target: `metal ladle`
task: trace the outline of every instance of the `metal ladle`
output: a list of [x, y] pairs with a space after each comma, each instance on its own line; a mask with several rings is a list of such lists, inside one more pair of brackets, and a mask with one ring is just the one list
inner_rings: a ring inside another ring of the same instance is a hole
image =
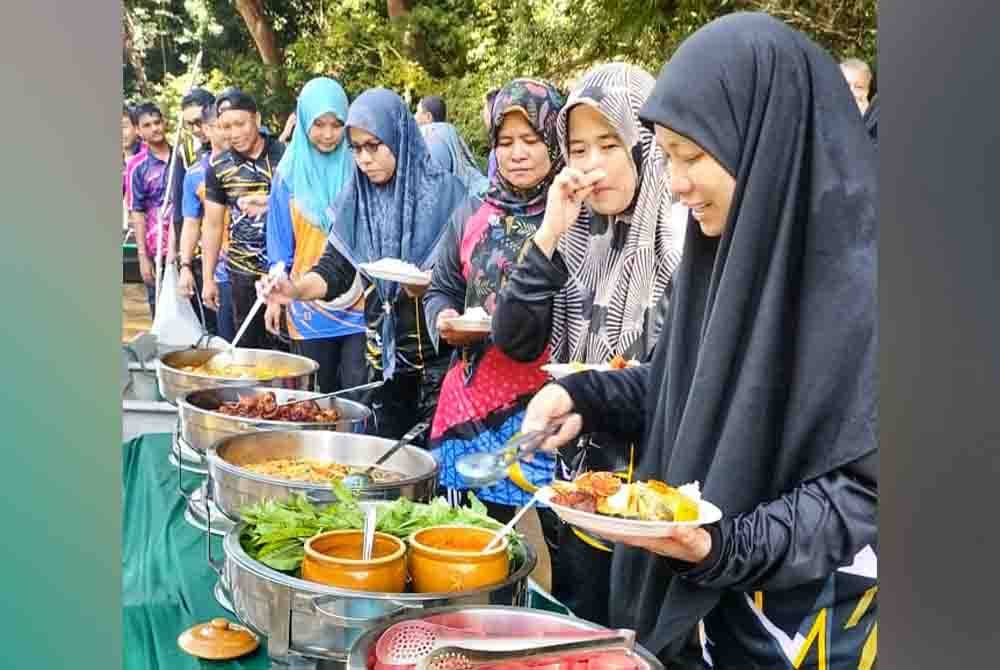
[[374, 464], [359, 472], [352, 473], [343, 478], [342, 484], [353, 489], [366, 488], [370, 486], [374, 483], [371, 477], [371, 472], [385, 462], [401, 448], [407, 445], [422, 434], [429, 428], [430, 424], [426, 422], [421, 422], [412, 428], [394, 445], [379, 458]]
[[337, 397], [345, 394], [377, 388], [385, 384], [382, 379], [377, 381], [368, 383], [316, 396], [291, 401], [277, 405], [279, 407], [286, 407], [291, 405]]

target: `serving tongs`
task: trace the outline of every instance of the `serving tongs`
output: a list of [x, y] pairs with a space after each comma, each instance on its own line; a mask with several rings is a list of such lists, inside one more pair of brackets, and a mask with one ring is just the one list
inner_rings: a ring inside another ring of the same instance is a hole
[[440, 647], [423, 658], [416, 665], [416, 670], [471, 670], [478, 667], [509, 662], [552, 658], [562, 660], [566, 656], [583, 656], [590, 653], [613, 651], [631, 652], [634, 648], [634, 634], [627, 632], [611, 637], [501, 651], [476, 649], [457, 646]]
[[456, 470], [471, 488], [480, 488], [489, 486], [505, 478], [509, 467], [522, 457], [537, 450], [545, 440], [557, 433], [563, 425], [563, 421], [558, 421], [540, 430], [516, 435], [499, 452], [480, 452], [468, 454], [457, 459], [455, 466]]

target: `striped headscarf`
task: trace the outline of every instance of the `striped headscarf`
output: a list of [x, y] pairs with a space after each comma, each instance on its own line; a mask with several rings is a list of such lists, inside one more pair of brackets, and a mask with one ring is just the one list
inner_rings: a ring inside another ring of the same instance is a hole
[[603, 363], [616, 355], [644, 358], [661, 324], [654, 323], [657, 307], [680, 260], [687, 210], [672, 205], [665, 159], [650, 129], [640, 122], [638, 112], [656, 83], [650, 73], [631, 65], [616, 63], [597, 66], [586, 73], [572, 90], [556, 124], [562, 155], [568, 156], [568, 126], [570, 109], [578, 105], [589, 105], [602, 114], [630, 152], [637, 183], [635, 198], [629, 208], [619, 215], [606, 217], [584, 207], [576, 223], [559, 242], [559, 249], [573, 278], [554, 299], [552, 357], [557, 362]]

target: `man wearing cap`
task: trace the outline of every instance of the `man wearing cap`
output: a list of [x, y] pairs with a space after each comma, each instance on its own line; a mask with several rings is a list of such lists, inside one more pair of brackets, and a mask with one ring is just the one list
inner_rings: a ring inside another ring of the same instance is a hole
[[[232, 88], [220, 95], [216, 104], [219, 125], [231, 148], [210, 160], [205, 176], [205, 213], [202, 225], [203, 276], [204, 284], [202, 295], [205, 305], [216, 311], [219, 307], [219, 288], [214, 276], [223, 237], [224, 216], [227, 210], [230, 216], [227, 260], [235, 321], [238, 327], [249, 313], [256, 300], [255, 282], [267, 269], [266, 246], [266, 198], [269, 193], [274, 172], [284, 152], [284, 145], [260, 129], [260, 116], [254, 99], [244, 92]], [[276, 348], [281, 345], [266, 332], [264, 320], [264, 311], [260, 310], [238, 344], [243, 348]]]

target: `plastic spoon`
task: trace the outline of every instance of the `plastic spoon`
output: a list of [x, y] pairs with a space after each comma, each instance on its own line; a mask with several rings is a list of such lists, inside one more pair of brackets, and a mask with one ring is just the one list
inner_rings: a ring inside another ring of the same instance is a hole
[[499, 545], [503, 538], [510, 533], [523, 516], [535, 505], [538, 499], [538, 492], [535, 493], [530, 500], [525, 504], [503, 528], [496, 532], [495, 536], [486, 546], [481, 553], [487, 553]]
[[372, 557], [376, 527], [376, 515], [377, 511], [374, 506], [367, 506], [363, 529], [363, 537], [362, 560], [366, 561], [370, 561]]

